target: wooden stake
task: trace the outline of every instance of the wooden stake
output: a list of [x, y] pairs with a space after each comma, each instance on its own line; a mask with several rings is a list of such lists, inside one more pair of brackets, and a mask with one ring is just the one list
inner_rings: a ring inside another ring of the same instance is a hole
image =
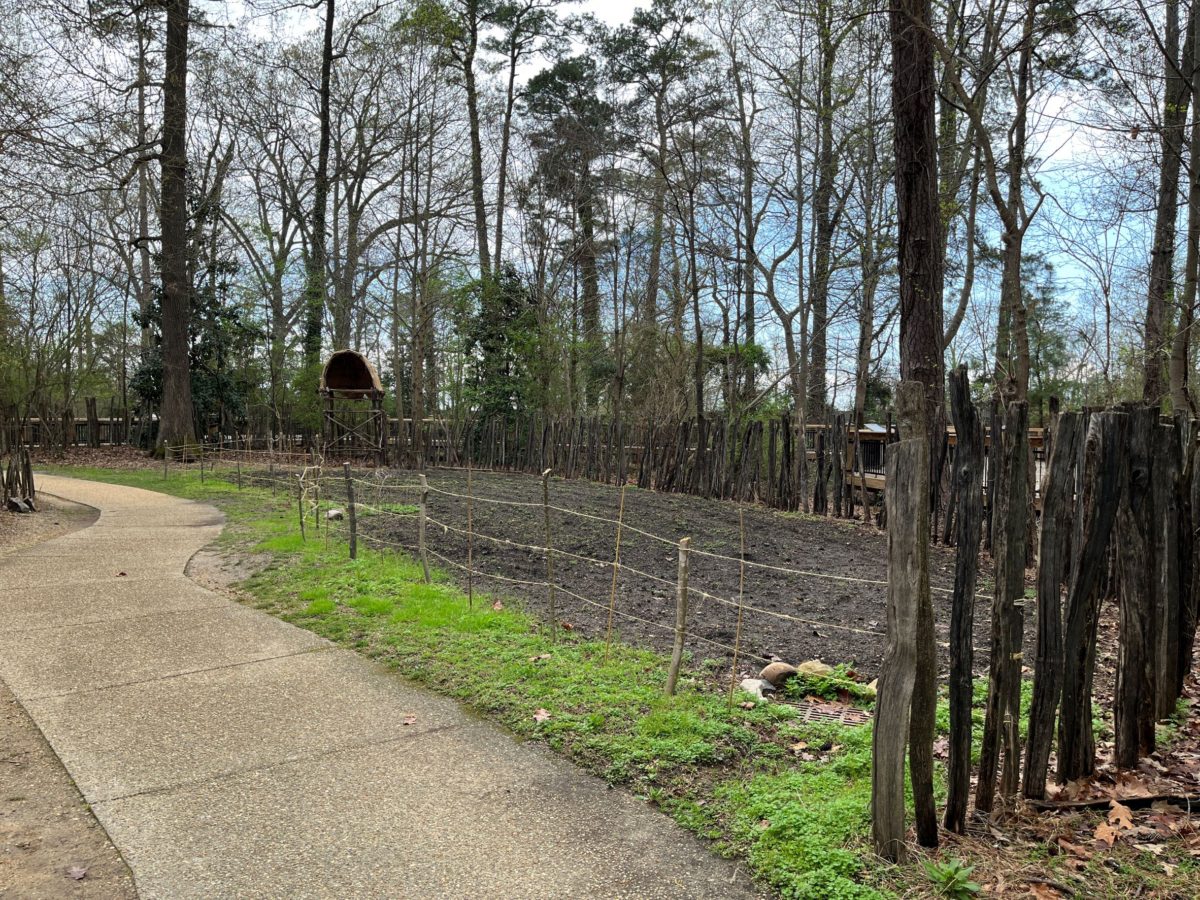
[[427, 508], [428, 487], [426, 474], [421, 473], [419, 477], [420, 487], [420, 495], [418, 525], [418, 547], [419, 555], [422, 565], [425, 584], [429, 584], [431, 580], [426, 540]]
[[623, 516], [625, 501], [625, 486], [622, 486], [620, 493], [619, 510], [617, 525], [612, 579], [610, 593], [610, 603], [608, 613], [606, 631], [606, 641], [605, 662], [607, 663], [610, 651], [614, 612], [615, 608], [615, 599], [618, 576], [620, 565], [620, 551], [623, 523]]
[[739, 659], [740, 641], [742, 631], [745, 575], [746, 547], [746, 535], [744, 519], [744, 509], [739, 506], [740, 559], [739, 564], [739, 581], [738, 606], [735, 635], [734, 651], [731, 672], [731, 678], [729, 696], [729, 710], [732, 708], [737, 683], [737, 668]]
[[688, 559], [690, 539], [685, 537], [679, 543], [677, 587], [677, 603], [673, 650], [666, 688], [666, 695], [674, 697], [683, 654], [688, 600]]
[[349, 553], [351, 561], [357, 559], [357, 527], [354, 489], [350, 469], [350, 462], [343, 462], [343, 467], [347, 497], [347, 511], [349, 526]]
[[164, 466], [163, 471], [163, 479], [165, 482], [168, 478], [169, 462], [171, 449], [168, 445], [164, 444], [163, 453]]
[[274, 465], [273, 460], [269, 463], [269, 476], [271, 484], [272, 496], [276, 497], [276, 487], [274, 471]]
[[546, 553], [546, 574], [552, 643], [557, 641], [558, 626], [556, 604], [556, 589], [553, 568], [553, 554], [549, 507], [548, 480], [552, 470], [548, 468], [542, 472], [543, 502], [543, 511]]
[[241, 490], [243, 486], [242, 473], [241, 456], [239, 451], [237, 459], [237, 481], [238, 489]]
[[305, 520], [303, 502], [303, 475], [297, 475], [297, 504], [300, 530], [302, 541], [306, 541], [305, 528]]
[[468, 458], [467, 471], [467, 504], [468, 572], [468, 591], [469, 607], [473, 607], [473, 529], [472, 506], [472, 469], [470, 457]]

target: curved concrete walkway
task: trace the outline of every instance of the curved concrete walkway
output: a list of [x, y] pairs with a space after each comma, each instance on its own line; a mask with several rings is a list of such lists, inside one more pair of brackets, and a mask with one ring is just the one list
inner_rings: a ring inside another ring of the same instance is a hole
[[455, 703], [412, 686], [351, 652], [203, 588], [183, 575], [188, 558], [220, 533], [222, 517], [214, 508], [138, 489], [46, 476], [38, 482], [45, 491], [100, 509], [96, 524], [0, 561], [0, 676], [28, 710], [131, 867], [141, 896], [149, 898], [452, 897], [731, 898], [755, 896], [749, 880], [651, 807], [580, 772], [564, 760], [469, 716]]

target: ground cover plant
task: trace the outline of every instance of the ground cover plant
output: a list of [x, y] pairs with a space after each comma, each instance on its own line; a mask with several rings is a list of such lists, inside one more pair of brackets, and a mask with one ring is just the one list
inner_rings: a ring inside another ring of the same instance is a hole
[[[674, 699], [663, 696], [667, 659], [658, 651], [595, 639], [563, 627], [553, 634], [513, 596], [476, 593], [474, 606], [445, 572], [426, 585], [419, 566], [405, 554], [362, 547], [357, 562], [348, 560], [342, 521], [300, 537], [293, 498], [211, 477], [202, 485], [195, 472], [176, 472], [165, 480], [160, 469], [75, 469], [70, 474], [150, 488], [217, 504], [229, 517], [221, 548], [257, 559], [257, 572], [235, 588], [241, 600], [377, 659], [409, 678], [462, 700], [523, 738], [542, 741], [588, 770], [655, 803], [687, 828], [711, 841], [715, 851], [744, 858], [764, 886], [785, 898], [963, 895], [971, 883], [1002, 896], [1060, 896], [1090, 884], [1083, 896], [1194, 896], [1200, 879], [1189, 852], [1189, 835], [1170, 811], [1159, 812], [1164, 828], [1178, 831], [1174, 844], [1150, 843], [1148, 834], [1121, 841], [1122, 819], [1112, 825], [1107, 811], [1080, 810], [1051, 818], [1028, 817], [966, 839], [950, 836], [928, 868], [920, 858], [901, 866], [885, 866], [869, 852], [871, 727], [802, 722], [784, 703], [756, 703], [740, 692], [729, 699], [727, 673], [693, 659]], [[838, 701], [837, 685], [816, 679], [791, 688], [792, 694]], [[938, 728], [944, 731], [947, 719], [943, 703]], [[976, 689], [977, 706], [986, 692], [981, 682]]]

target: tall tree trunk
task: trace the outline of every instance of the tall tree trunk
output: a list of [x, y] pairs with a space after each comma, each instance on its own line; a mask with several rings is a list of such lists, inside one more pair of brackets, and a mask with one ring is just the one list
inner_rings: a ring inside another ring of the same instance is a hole
[[[1195, 319], [1196, 296], [1200, 265], [1200, 118], [1193, 114], [1190, 143], [1188, 178], [1188, 219], [1184, 287], [1179, 304], [1179, 318], [1172, 341], [1169, 365], [1169, 379], [1173, 413], [1194, 413], [1191, 386], [1190, 348]], [[1196, 66], [1196, 60], [1200, 58], [1197, 45], [1200, 41], [1200, 16], [1193, 14], [1189, 22], [1190, 33], [1188, 39], [1191, 50], [1191, 76], [1190, 91], [1193, 110], [1200, 110], [1200, 66]]]
[[[824, 20], [821, 31], [821, 66], [819, 75], [818, 142], [817, 182], [813, 198], [813, 211], [815, 236], [813, 276], [810, 295], [812, 326], [810, 344], [807, 417], [816, 420], [824, 418], [827, 400], [828, 346], [828, 297], [832, 265], [832, 245], [835, 227], [832, 210], [836, 163], [833, 151], [833, 84], [835, 53], [831, 33], [832, 23]], [[821, 15], [828, 20], [832, 15], [827, 4]]]
[[[933, 21], [929, 0], [899, 0], [889, 13], [893, 66], [892, 106], [895, 129], [896, 190], [899, 232], [900, 313], [900, 367], [902, 380], [919, 382], [925, 394], [925, 415], [921, 417], [928, 434], [928, 462], [932, 469], [944, 431], [942, 325], [943, 260], [939, 253], [942, 227], [937, 175], [937, 137], [935, 127], [934, 49], [929, 29]], [[918, 635], [916, 683], [914, 689], [910, 753], [917, 757], [932, 753], [936, 695], [936, 649], [931, 624]], [[913, 780], [918, 840], [927, 847], [937, 845], [937, 823], [933, 808], [931, 776]], [[933, 493], [933, 477], [927, 483]], [[920, 539], [928, 541], [928, 531]]]
[[162, 295], [161, 299], [163, 394], [158, 443], [160, 447], [194, 443], [195, 437], [189, 366], [189, 346], [190, 290], [187, 259], [187, 218], [186, 151], [189, 0], [172, 0], [167, 9], [161, 162], [161, 203]]
[[1167, 349], [1167, 318], [1174, 294], [1174, 265], [1179, 179], [1190, 90], [1182, 68], [1188, 62], [1180, 60], [1179, 0], [1168, 0], [1165, 11], [1164, 64], [1165, 90], [1161, 136], [1162, 152], [1154, 234], [1151, 255], [1144, 329], [1143, 398], [1146, 403], [1159, 407], [1166, 392], [1164, 381], [1164, 359]]
[[321, 361], [322, 332], [326, 299], [327, 240], [326, 223], [329, 182], [328, 172], [330, 148], [330, 101], [335, 11], [335, 0], [325, 0], [325, 14], [319, 95], [319, 135], [317, 164], [314, 176], [312, 209], [310, 215], [310, 245], [305, 268], [304, 308], [305, 320], [303, 348], [306, 373], [305, 389], [316, 389], [316, 373]]
[[584, 367], [585, 401], [588, 411], [595, 411], [599, 398], [599, 390], [602, 379], [598, 377], [602, 343], [600, 323], [600, 295], [595, 236], [595, 193], [590, 173], [584, 172], [578, 213], [582, 240], [579, 252], [583, 291], [582, 302], [582, 318], [584, 349], [583, 362]]
[[474, 68], [479, 36], [479, 0], [468, 0], [464, 25], [467, 31], [465, 48], [462, 60], [464, 83], [466, 94], [471, 154], [471, 176], [476, 238], [481, 278], [488, 278], [492, 268], [488, 242], [479, 113], [478, 106], [478, 94]]

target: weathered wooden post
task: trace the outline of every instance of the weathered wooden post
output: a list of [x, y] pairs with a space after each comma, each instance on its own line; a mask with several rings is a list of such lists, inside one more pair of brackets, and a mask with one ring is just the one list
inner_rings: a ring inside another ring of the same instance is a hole
[[428, 484], [426, 476], [423, 472], [419, 475], [420, 489], [420, 495], [418, 519], [418, 546], [419, 556], [422, 564], [424, 580], [427, 585], [431, 582], [431, 578], [428, 557], [426, 532], [427, 520]]
[[204, 457], [203, 447], [201, 445], [197, 451], [198, 460], [199, 464], [200, 480], [202, 484], [205, 482]]
[[558, 623], [556, 605], [556, 587], [554, 579], [552, 537], [550, 520], [549, 499], [549, 488], [548, 483], [551, 472], [551, 468], [546, 468], [542, 473], [544, 530], [546, 551], [546, 574], [550, 622], [552, 643], [557, 641]]
[[1155, 674], [1153, 654], [1155, 648], [1154, 611], [1156, 585], [1155, 527], [1160, 525], [1154, 503], [1153, 467], [1158, 411], [1148, 406], [1131, 409], [1128, 441], [1123, 459], [1126, 480], [1117, 513], [1115, 541], [1120, 602], [1118, 658], [1114, 710], [1114, 762], [1120, 768], [1134, 768], [1141, 757], [1152, 753], [1155, 743]]
[[731, 709], [735, 694], [743, 621], [746, 560], [746, 532], [744, 518], [744, 508], [739, 506], [738, 512], [739, 524], [739, 544], [740, 548], [739, 563], [739, 580], [738, 605], [733, 652], [729, 698], [729, 708]]
[[276, 495], [276, 488], [274, 466], [273, 460], [269, 462], [269, 478], [271, 483], [272, 495], [274, 498]]
[[470, 458], [468, 458], [467, 465], [467, 525], [468, 559], [467, 569], [468, 579], [468, 592], [469, 606], [473, 608], [473, 587], [474, 583], [473, 560], [473, 533], [472, 500], [473, 487], [472, 476], [472, 467]]
[[353, 481], [351, 476], [350, 463], [345, 460], [343, 467], [347, 498], [347, 512], [349, 527], [349, 553], [351, 561], [357, 559], [357, 531], [356, 510]]
[[979, 547], [983, 521], [982, 468], [984, 464], [982, 421], [975, 406], [971, 401], [967, 368], [961, 365], [950, 377], [951, 414], [956, 434], [956, 444], [952, 480], [956, 509], [953, 517], [955, 522], [956, 564], [951, 616], [949, 693], [950, 731], [948, 742], [947, 795], [944, 826], [957, 834], [964, 832], [970, 784], [971, 758], [973, 681], [973, 623]]
[[[905, 857], [905, 752], [910, 736], [919, 654], [929, 649], [921, 646], [922, 607], [929, 604], [928, 553], [930, 508], [928, 487], [930, 475], [928, 438], [923, 424], [925, 402], [923, 385], [915, 382], [903, 382], [896, 397], [902, 422], [909, 422], [904, 438], [889, 450], [886, 469], [886, 502], [888, 525], [887, 647], [880, 672], [873, 739], [872, 791], [873, 839], [877, 854], [896, 862]], [[913, 756], [914, 782], [918, 760]]]
[[1075, 509], [1073, 500], [1080, 428], [1079, 415], [1068, 412], [1056, 416], [1052, 423], [1052, 438], [1043, 481], [1037, 586], [1037, 649], [1033, 685], [1033, 696], [1028, 719], [1027, 745], [1022, 786], [1023, 795], [1029, 799], [1043, 799], [1056, 714], [1062, 689], [1064, 659], [1062, 589], [1068, 570], [1068, 552]]
[[992, 635], [989, 686], [975, 803], [976, 809], [986, 814], [992, 811], [995, 799], [997, 770], [1000, 770], [1000, 795], [1007, 805], [1019, 787], [1020, 756], [1019, 727], [1023, 626], [1024, 583], [1027, 543], [1028, 505], [1028, 407], [1026, 401], [1013, 401], [1006, 405], [1003, 434], [993, 434], [992, 450], [997, 456], [996, 506], [993, 518], [993, 556], [995, 560], [995, 589], [992, 612]]
[[239, 490], [243, 488], [242, 469], [241, 452], [238, 450], [237, 463], [237, 469], [236, 473], [237, 477], [237, 485]]
[[169, 464], [171, 449], [168, 445], [164, 443], [163, 450], [163, 461], [164, 465], [163, 470], [163, 479], [164, 481], [168, 480]]
[[1128, 416], [1121, 412], [1095, 412], [1090, 415], [1079, 464], [1081, 474], [1075, 509], [1075, 526], [1072, 542], [1075, 555], [1067, 598], [1063, 682], [1058, 732], [1056, 781], [1064, 783], [1092, 774], [1094, 768], [1094, 739], [1092, 721], [1092, 688], [1097, 633], [1101, 599], [1100, 584], [1107, 565], [1109, 544], [1122, 491], [1122, 459], [1127, 433]]
[[690, 544], [690, 538], [684, 537], [679, 543], [678, 553], [677, 600], [673, 648], [666, 687], [666, 695], [674, 696], [683, 655], [688, 601], [688, 560]]
[[302, 541], [306, 540], [305, 529], [305, 520], [303, 504], [303, 475], [297, 475], [297, 505], [300, 530]]
[[614, 556], [612, 567], [612, 576], [610, 592], [610, 600], [606, 628], [606, 639], [605, 662], [608, 660], [610, 651], [615, 608], [616, 591], [620, 566], [620, 553], [625, 502], [625, 487], [623, 486], [620, 491], [619, 509], [616, 532]]

